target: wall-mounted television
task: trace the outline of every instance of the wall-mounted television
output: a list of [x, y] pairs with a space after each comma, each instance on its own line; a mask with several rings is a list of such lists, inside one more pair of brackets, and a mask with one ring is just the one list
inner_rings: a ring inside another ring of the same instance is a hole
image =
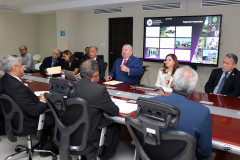
[[151, 61], [164, 61], [167, 54], [171, 53], [176, 55], [180, 63], [186, 63], [196, 65], [205, 65], [216, 66], [218, 65], [220, 37], [221, 33], [221, 27], [222, 15], [205, 15], [203, 16], [195, 16], [161, 17], [150, 17], [144, 18], [144, 49], [143, 56], [144, 60]]

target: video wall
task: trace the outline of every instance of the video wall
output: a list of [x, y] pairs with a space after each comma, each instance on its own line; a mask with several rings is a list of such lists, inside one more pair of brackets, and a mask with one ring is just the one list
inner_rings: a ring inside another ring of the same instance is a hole
[[196, 64], [203, 65], [208, 65], [217, 66], [218, 62], [221, 26], [222, 15], [211, 15], [209, 16], [195, 16], [173, 17], [154, 17], [144, 18], [144, 52], [143, 54], [144, 60], [155, 61], [164, 61], [167, 54], [175, 54], [180, 62]]

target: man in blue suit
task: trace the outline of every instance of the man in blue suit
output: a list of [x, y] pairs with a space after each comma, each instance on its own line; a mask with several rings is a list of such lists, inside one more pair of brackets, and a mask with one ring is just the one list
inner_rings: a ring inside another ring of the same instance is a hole
[[65, 62], [64, 61], [61, 57], [60, 59], [60, 55], [61, 53], [59, 49], [55, 49], [57, 50], [54, 50], [52, 56], [48, 57], [45, 57], [42, 64], [40, 66], [40, 70], [43, 71], [44, 71], [48, 68], [54, 67], [56, 66], [60, 66], [62, 67]]
[[179, 108], [180, 112], [180, 120], [178, 124], [174, 130], [183, 131], [191, 135], [195, 138], [196, 142], [196, 155], [194, 159], [201, 159], [209, 157], [212, 151], [212, 144], [211, 119], [210, 112], [208, 108], [198, 103], [192, 101], [187, 98], [194, 90], [196, 86], [198, 80], [198, 76], [196, 72], [192, 68], [186, 67], [181, 68], [177, 69], [173, 77], [173, 92], [170, 96], [160, 97], [154, 97], [153, 99], [174, 105]]
[[113, 67], [106, 80], [108, 81], [114, 79], [118, 81], [121, 81], [131, 83], [135, 83], [139, 84], [140, 82], [139, 76], [141, 75], [142, 71], [142, 61], [138, 58], [132, 55], [133, 53], [132, 45], [126, 44], [122, 47], [122, 57], [117, 59], [115, 62]]

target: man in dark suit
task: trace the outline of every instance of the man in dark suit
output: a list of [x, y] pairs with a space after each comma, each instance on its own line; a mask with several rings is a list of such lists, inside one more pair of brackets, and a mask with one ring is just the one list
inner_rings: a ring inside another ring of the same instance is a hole
[[40, 66], [40, 70], [42, 71], [46, 71], [47, 68], [55, 67], [56, 66], [60, 66], [62, 67], [64, 63], [64, 60], [61, 58], [60, 57], [61, 53], [59, 49], [55, 49], [57, 50], [54, 50], [52, 56], [44, 58], [43, 62]]
[[[77, 90], [76, 96], [81, 98], [87, 101], [90, 111], [91, 122], [90, 137], [90, 145], [94, 145], [97, 149], [99, 141], [101, 132], [99, 127], [108, 125], [107, 129], [106, 138], [104, 144], [105, 144], [102, 158], [107, 159], [114, 155], [116, 150], [117, 145], [119, 141], [120, 131], [121, 128], [119, 124], [112, 123], [112, 121], [109, 121], [104, 118], [103, 113], [109, 114], [116, 117], [119, 113], [119, 108], [115, 105], [111, 99], [109, 94], [105, 86], [100, 85], [96, 83], [99, 79], [99, 74], [97, 62], [93, 60], [87, 60], [82, 63], [80, 70], [80, 75], [83, 78], [76, 82]], [[74, 117], [78, 116], [77, 112], [70, 112], [69, 110], [69, 114], [64, 116], [66, 120], [70, 117], [74, 120]], [[79, 141], [79, 137], [76, 133], [73, 138], [73, 142]]]
[[[19, 106], [22, 110], [24, 115], [23, 129], [26, 134], [32, 133], [37, 131], [39, 116], [41, 114], [47, 109], [46, 101], [44, 96], [42, 93], [39, 98], [24, 84], [23, 83], [20, 78], [24, 75], [24, 66], [22, 65], [21, 58], [17, 56], [8, 55], [1, 58], [1, 62], [2, 68], [3, 69], [5, 73], [3, 77], [1, 79], [2, 93], [6, 94], [12, 98]], [[43, 144], [44, 142], [51, 131], [51, 127], [52, 127], [54, 123], [54, 119], [52, 115], [50, 114], [46, 114], [44, 127], [47, 128], [44, 132], [44, 136], [42, 140]]]
[[237, 64], [238, 60], [238, 57], [234, 54], [230, 53], [226, 55], [223, 61], [223, 65], [222, 68], [216, 69], [213, 70], [210, 76], [208, 81], [205, 86], [205, 92], [207, 93], [220, 94], [229, 96], [236, 97], [240, 96], [240, 85], [239, 80], [240, 82], [240, 76], [239, 71], [235, 68]]
[[186, 67], [181, 68], [177, 69], [173, 77], [173, 92], [170, 96], [160, 97], [154, 97], [153, 99], [174, 105], [180, 110], [180, 120], [178, 124], [174, 130], [183, 131], [191, 135], [195, 138], [196, 142], [196, 155], [194, 159], [203, 159], [209, 157], [211, 153], [212, 149], [212, 144], [211, 119], [210, 112], [208, 108], [198, 103], [191, 101], [186, 97], [191, 94], [194, 90], [196, 86], [198, 80], [198, 76], [196, 72], [192, 68]]
[[117, 59], [115, 62], [113, 67], [107, 78], [107, 81], [114, 79], [118, 81], [121, 81], [131, 83], [135, 83], [139, 84], [140, 82], [139, 76], [141, 75], [142, 71], [142, 61], [138, 58], [132, 55], [133, 53], [132, 45], [126, 44], [122, 47], [122, 57]]
[[91, 59], [97, 61], [98, 66], [99, 70], [99, 76], [100, 80], [105, 80], [105, 67], [104, 60], [98, 57], [97, 58], [98, 52], [98, 48], [95, 46], [90, 46], [89, 53], [90, 60]]

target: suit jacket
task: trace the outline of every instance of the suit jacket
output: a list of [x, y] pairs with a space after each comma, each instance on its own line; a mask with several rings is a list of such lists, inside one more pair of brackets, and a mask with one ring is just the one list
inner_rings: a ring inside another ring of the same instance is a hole
[[35, 131], [37, 129], [39, 116], [42, 113], [47, 109], [47, 105], [39, 100], [39, 99], [30, 89], [17, 79], [9, 74], [5, 73], [3, 77], [1, 78], [2, 92], [6, 94], [12, 98], [19, 106], [23, 111], [24, 117], [24, 129], [27, 133], [27, 130], [30, 131], [34, 129]]
[[[51, 67], [52, 63], [52, 56], [48, 57], [45, 57], [42, 64], [40, 65], [40, 69], [41, 71], [45, 71], [46, 69]], [[56, 62], [55, 66], [61, 66], [62, 67], [64, 63], [64, 60], [62, 58], [58, 58]]]
[[109, 74], [112, 78], [116, 80], [125, 82], [130, 83], [135, 83], [139, 84], [140, 82], [139, 76], [141, 75], [142, 71], [142, 62], [139, 58], [135, 57], [132, 55], [127, 61], [125, 64], [125, 66], [126, 66], [130, 69], [130, 73], [125, 72], [120, 70], [121, 67], [120, 66], [122, 63], [123, 58], [122, 57], [117, 59], [115, 62], [113, 67], [110, 73]]
[[206, 158], [211, 155], [212, 149], [212, 142], [211, 123], [211, 119], [210, 112], [208, 108], [202, 105], [187, 99], [187, 97], [177, 94], [173, 93], [169, 96], [161, 97], [154, 97], [153, 99], [164, 102], [174, 105], [179, 108], [180, 112], [180, 119], [178, 125], [172, 130], [183, 131], [191, 135], [195, 138], [196, 142], [196, 155], [195, 159], [201, 159]]
[[[104, 112], [111, 115], [116, 116], [119, 114], [119, 110], [117, 106], [113, 103], [107, 90], [106, 87], [92, 82], [91, 80], [87, 79], [80, 79], [80, 80], [76, 82], [77, 90], [76, 97], [79, 97], [85, 100], [88, 104], [90, 113], [91, 123], [90, 136], [89, 143], [94, 145], [97, 149], [100, 137], [101, 130], [99, 128], [100, 126], [104, 126], [112, 122], [105, 119], [103, 115]], [[75, 119], [79, 117], [81, 110], [80, 112], [79, 106], [73, 106], [71, 110], [67, 109], [62, 119], [63, 120], [65, 124], [73, 123]], [[72, 135], [71, 140], [71, 145], [78, 145], [81, 140], [79, 137], [81, 137], [82, 133], [80, 132], [84, 132], [80, 129], [79, 129]]]
[[100, 80], [104, 80], [105, 74], [105, 67], [104, 60], [98, 57], [97, 57], [96, 61], [97, 61], [99, 69], [99, 76]]
[[[234, 68], [226, 80], [221, 92], [221, 94], [229, 96], [236, 97], [240, 96], [240, 82], [239, 84], [240, 76], [239, 71], [235, 68]], [[223, 72], [221, 68], [217, 69], [214, 69], [211, 74], [208, 81], [205, 86], [205, 92], [208, 93], [213, 93], [214, 90], [217, 85], [218, 84]]]

